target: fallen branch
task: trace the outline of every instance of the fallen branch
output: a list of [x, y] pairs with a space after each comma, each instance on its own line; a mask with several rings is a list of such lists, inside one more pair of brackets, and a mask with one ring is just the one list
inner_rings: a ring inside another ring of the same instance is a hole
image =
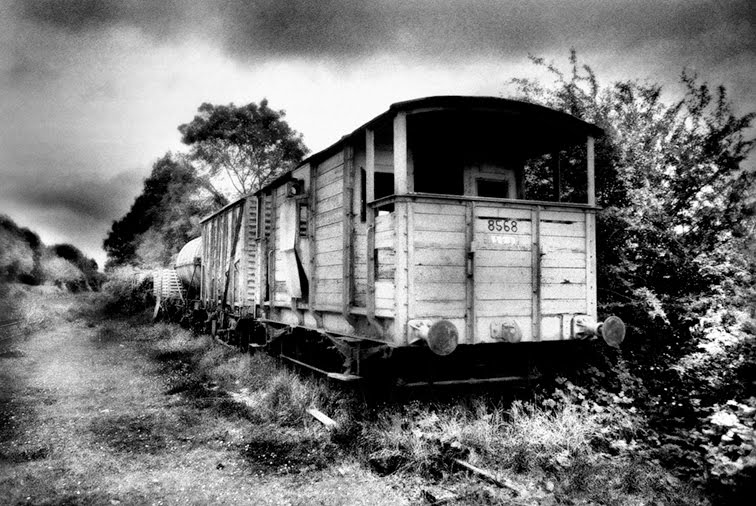
[[329, 429], [338, 429], [339, 425], [336, 421], [332, 419], [320, 411], [316, 408], [311, 408], [307, 410], [309, 414], [322, 423]]
[[501, 478], [502, 479], [496, 477], [490, 472], [480, 468], [460, 459], [454, 459], [454, 462], [466, 469], [483, 477], [501, 488], [506, 488], [512, 491], [517, 495], [522, 494], [521, 490], [515, 485], [508, 480]]

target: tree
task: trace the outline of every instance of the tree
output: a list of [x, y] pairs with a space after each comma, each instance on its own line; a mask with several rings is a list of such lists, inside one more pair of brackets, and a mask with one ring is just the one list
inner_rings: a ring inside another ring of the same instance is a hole
[[[662, 86], [633, 80], [616, 82], [602, 88], [591, 67], [580, 64], [574, 49], [570, 56], [570, 69], [566, 73], [540, 58], [531, 58], [536, 65], [545, 67], [555, 79], [550, 87], [523, 78], [513, 80], [520, 98], [561, 110], [602, 127], [606, 134], [596, 142], [597, 203], [605, 209], [598, 218], [599, 287], [604, 303], [625, 306], [631, 301], [647, 308], [655, 308], [662, 321], [668, 319], [665, 308], [681, 316], [683, 312], [672, 310], [684, 297], [696, 297], [731, 274], [715, 266], [724, 260], [723, 254], [742, 255], [746, 250], [741, 245], [754, 230], [754, 201], [744, 197], [756, 193], [754, 169], [742, 166], [755, 143], [745, 133], [756, 115], [735, 116], [723, 85], [713, 90], [688, 72], [682, 73], [683, 97], [668, 102], [662, 99]], [[741, 265], [743, 261], [730, 258], [726, 265]]]
[[[756, 360], [756, 309], [756, 171], [749, 156], [756, 141], [746, 136], [756, 114], [736, 115], [723, 85], [713, 89], [688, 72], [682, 72], [683, 94], [674, 100], [663, 100], [661, 85], [630, 80], [601, 86], [590, 67], [580, 64], [573, 50], [568, 73], [539, 58], [531, 58], [555, 77], [550, 87], [524, 79], [513, 80], [522, 99], [541, 103], [602, 126], [606, 134], [596, 141], [597, 202], [603, 209], [597, 217], [599, 312], [621, 314], [630, 329], [621, 353], [612, 355], [619, 384], [645, 416], [648, 447], [642, 451], [698, 483], [706, 483], [714, 503], [734, 503], [751, 492], [756, 473], [753, 382]], [[612, 375], [602, 373], [601, 383]], [[535, 174], [536, 181], [547, 174]]]
[[[144, 182], [142, 193], [137, 197], [126, 215], [114, 222], [104, 242], [104, 246], [109, 258], [106, 269], [119, 265], [134, 264], [155, 266], [165, 264], [189, 240], [199, 235], [199, 221], [201, 217], [226, 204], [225, 198], [209, 192], [193, 167], [182, 158], [167, 154], [155, 162], [151, 174]], [[161, 241], [153, 241], [154, 237], [160, 237]]]
[[97, 262], [93, 259], [87, 257], [76, 247], [70, 244], [63, 243], [51, 246], [49, 250], [51, 254], [61, 259], [65, 260], [77, 268], [83, 276], [82, 288], [93, 290], [98, 290], [102, 282], [102, 277], [98, 270]]
[[46, 283], [54, 283], [60, 286], [64, 286], [73, 291], [99, 289], [101, 282], [101, 276], [97, 269], [96, 261], [87, 257], [76, 247], [70, 244], [60, 244], [49, 247], [44, 245], [37, 234], [26, 228], [19, 227], [8, 216], [0, 215], [0, 281], [12, 281], [35, 285]]
[[35, 285], [42, 283], [44, 279], [41, 263], [41, 258], [44, 247], [38, 235], [27, 228], [20, 227], [8, 216], [0, 215], [0, 278]]
[[272, 178], [298, 163], [308, 151], [303, 142], [300, 134], [293, 130], [284, 119], [285, 112], [271, 109], [266, 98], [258, 104], [251, 103], [244, 106], [203, 104], [198, 109], [199, 114], [188, 124], [182, 124], [178, 128], [182, 136], [182, 142], [191, 146], [191, 159], [199, 164], [201, 174], [231, 200], [258, 189]]

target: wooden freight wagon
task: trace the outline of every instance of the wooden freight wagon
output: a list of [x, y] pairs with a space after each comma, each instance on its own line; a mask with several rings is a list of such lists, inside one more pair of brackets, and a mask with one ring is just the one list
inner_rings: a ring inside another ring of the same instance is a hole
[[200, 299], [207, 310], [215, 311], [225, 307], [238, 316], [246, 316], [255, 304], [258, 274], [257, 211], [256, 196], [246, 196], [226, 206], [219, 211], [201, 220], [202, 250]]
[[[601, 129], [563, 113], [532, 104], [498, 98], [449, 96], [426, 98], [393, 104], [390, 109], [255, 193], [203, 222], [204, 257], [215, 263], [203, 266], [203, 299], [220, 300], [221, 272], [229, 272], [229, 303], [267, 327], [267, 342], [279, 342], [282, 350], [303, 363], [316, 352], [304, 344], [317, 339], [333, 346], [345, 357], [344, 370], [329, 371], [340, 377], [356, 376], [363, 358], [404, 350], [443, 356], [514, 348], [517, 343], [573, 340], [600, 334], [613, 345], [624, 337], [624, 325], [617, 317], [598, 324], [596, 293], [594, 163], [593, 145]], [[233, 209], [244, 209], [238, 239]], [[237, 254], [228, 254], [237, 237]]]

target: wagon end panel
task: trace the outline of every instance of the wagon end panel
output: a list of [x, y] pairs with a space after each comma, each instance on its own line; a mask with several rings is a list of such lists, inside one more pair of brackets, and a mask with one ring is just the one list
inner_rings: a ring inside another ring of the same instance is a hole
[[224, 302], [230, 307], [239, 306], [244, 303], [246, 295], [244, 291], [245, 246], [243, 229], [246, 218], [243, 213], [246, 206], [245, 198], [233, 203], [206, 219], [202, 224], [202, 285], [201, 296], [204, 302], [208, 307], [213, 308]]
[[459, 332], [459, 344], [473, 343], [466, 324], [468, 310], [467, 277], [467, 208], [455, 202], [441, 202], [422, 201], [414, 203], [411, 207], [410, 226], [409, 271], [409, 320], [428, 320], [432, 321], [443, 319], [451, 321]]
[[[472, 314], [475, 337], [474, 342], [496, 342], [507, 336], [509, 342], [534, 340], [533, 322], [538, 320], [537, 274], [538, 246], [538, 221], [537, 212], [529, 208], [514, 208], [480, 203], [476, 203], [473, 212], [470, 252], [472, 267], [471, 271], [473, 288]], [[508, 328], [506, 336], [502, 334], [502, 327]]]
[[569, 339], [571, 335], [571, 323], [574, 315], [595, 313], [595, 269], [593, 212], [588, 210], [537, 206], [530, 208], [507, 208], [478, 205], [475, 209], [473, 250], [474, 254], [474, 307], [476, 342], [517, 341], [548, 341]]

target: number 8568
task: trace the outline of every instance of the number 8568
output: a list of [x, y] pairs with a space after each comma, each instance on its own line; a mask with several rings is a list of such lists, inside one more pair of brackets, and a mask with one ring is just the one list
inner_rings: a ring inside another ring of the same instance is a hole
[[489, 231], [496, 232], [518, 232], [518, 225], [515, 220], [499, 219], [489, 219], [487, 222], [487, 227]]

